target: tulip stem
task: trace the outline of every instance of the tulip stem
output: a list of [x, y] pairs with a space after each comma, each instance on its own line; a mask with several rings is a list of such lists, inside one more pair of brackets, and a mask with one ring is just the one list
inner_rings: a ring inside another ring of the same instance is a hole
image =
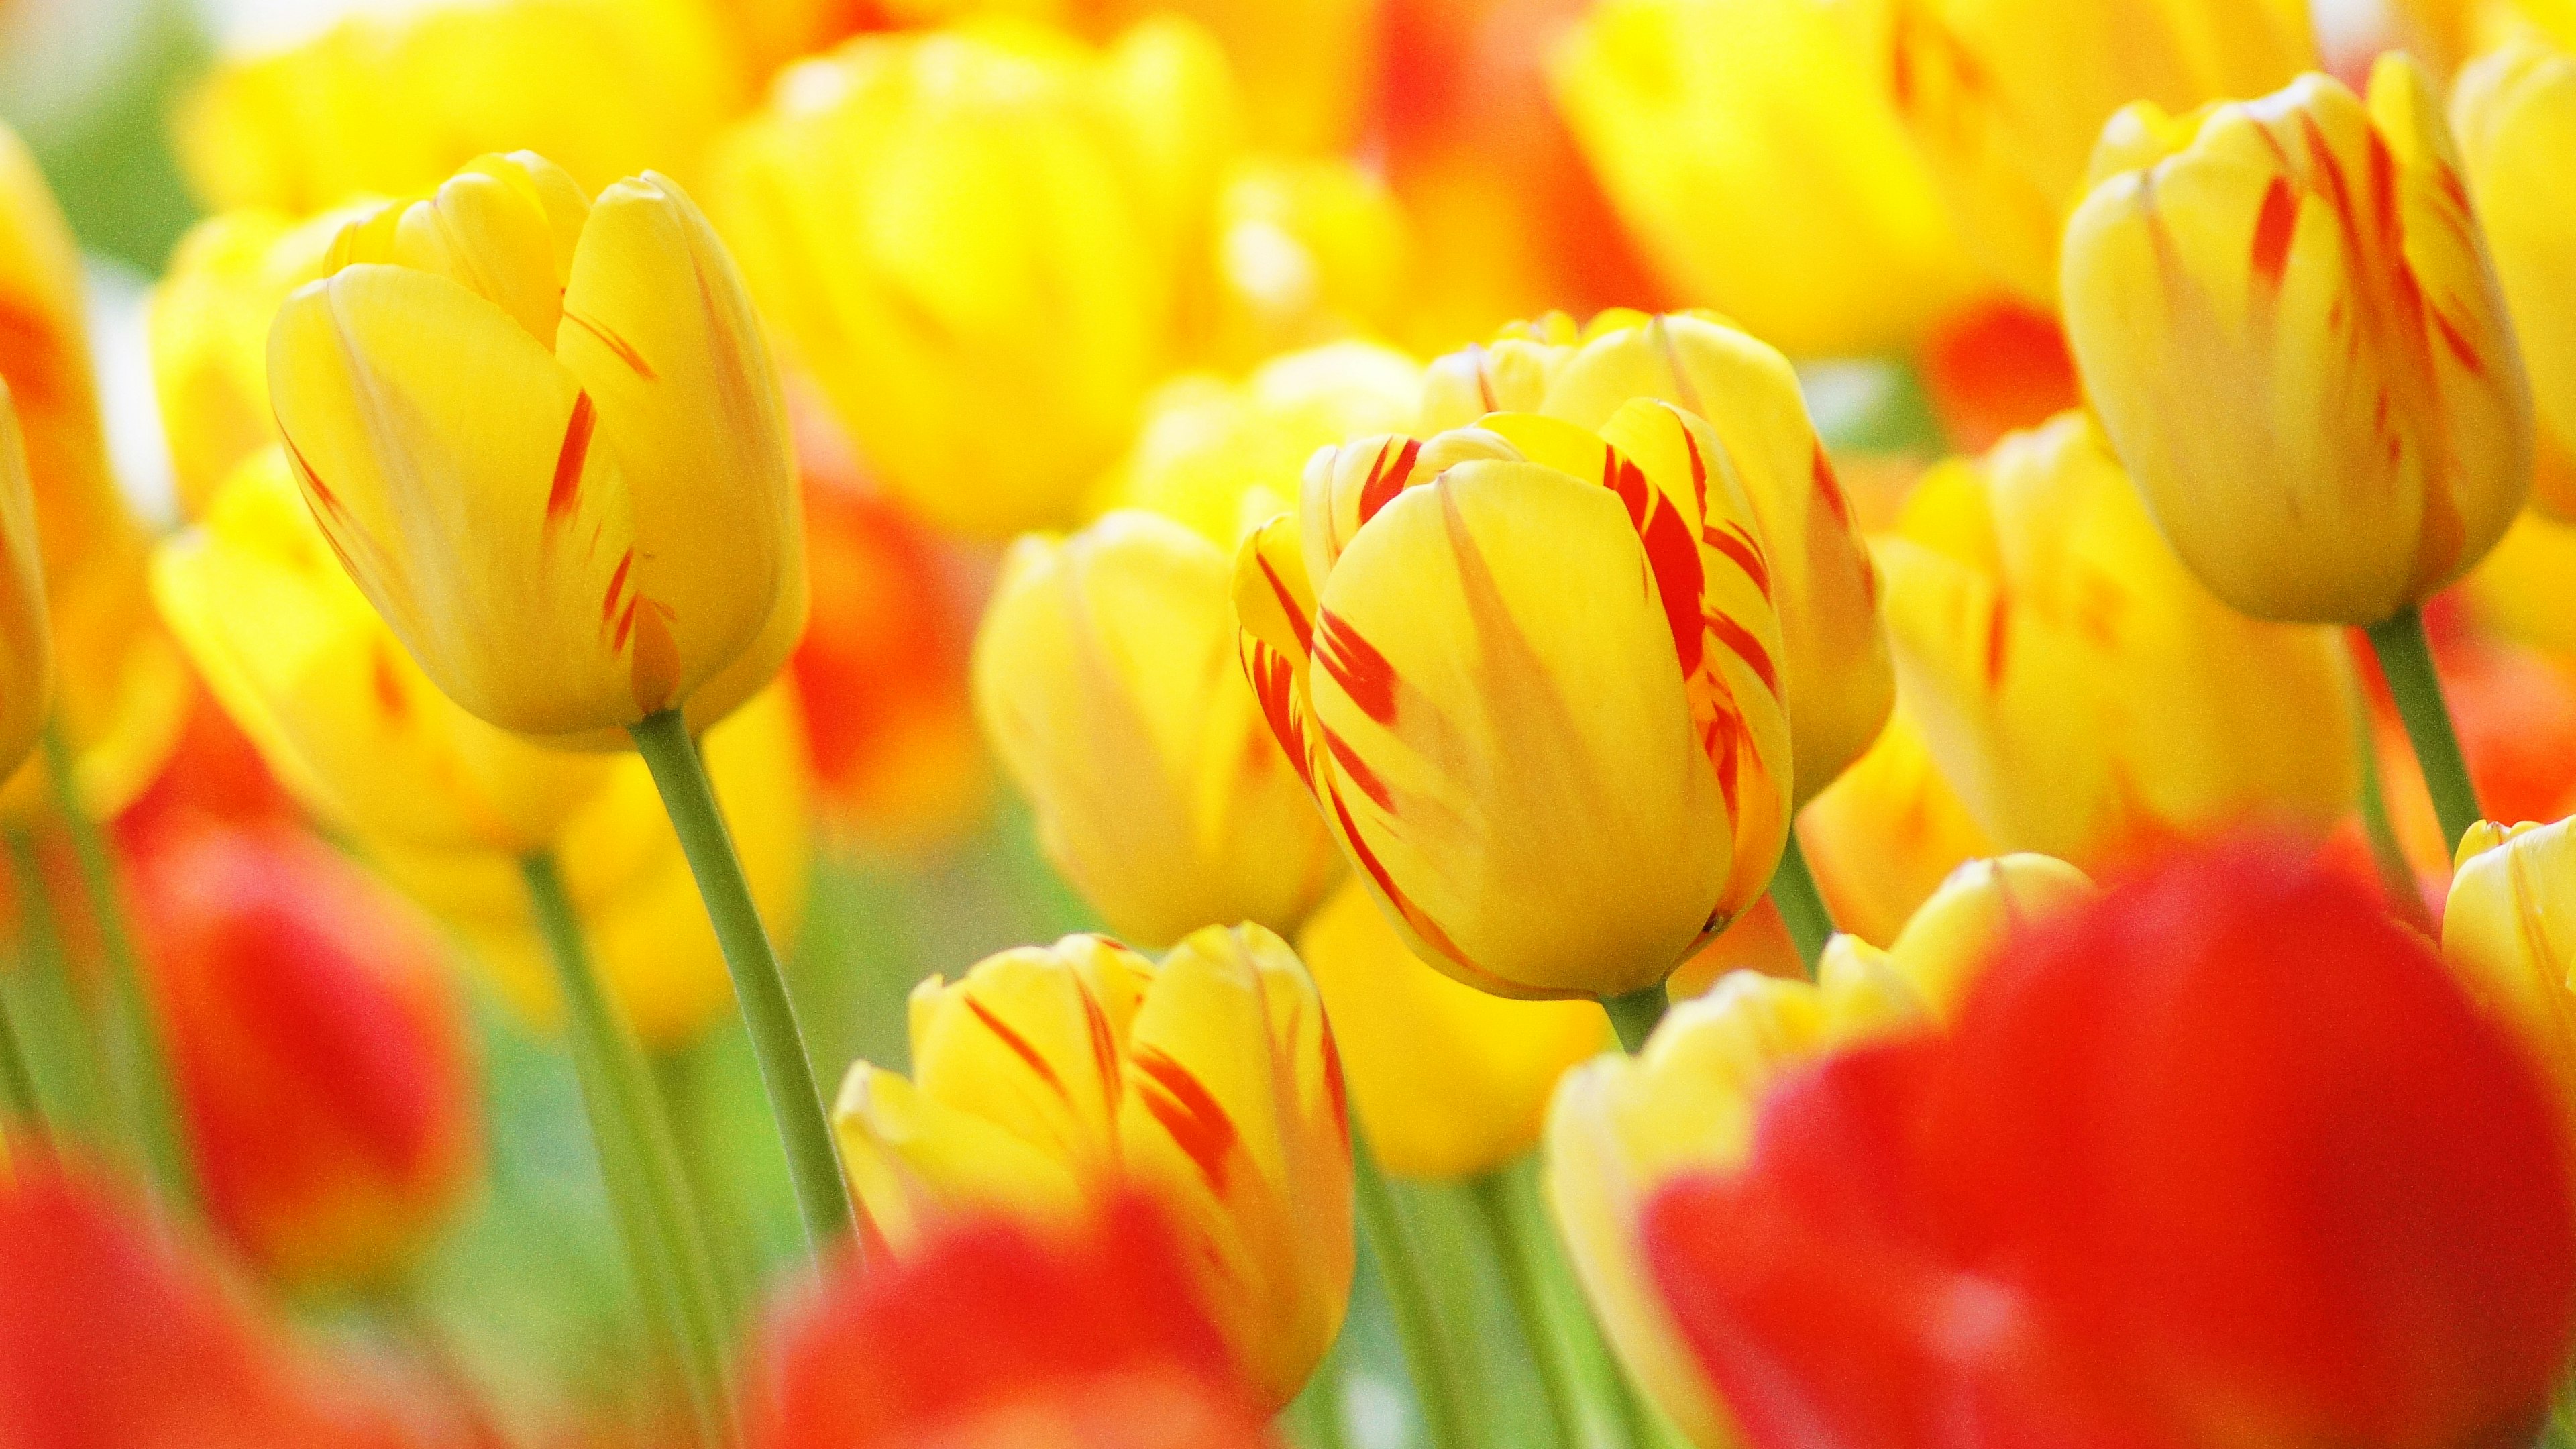
[[762, 924], [710, 784], [680, 710], [664, 710], [631, 727], [630, 732], [657, 785], [694, 876], [728, 966], [782, 1142], [811, 1252], [817, 1259], [851, 1234], [853, 1215], [826, 1114], [778, 959]]
[[2419, 607], [2412, 606], [2366, 631], [2411, 743], [2442, 829], [2446, 851], [2455, 851], [2466, 832], [2482, 818], [2482, 811], [2446, 703]]
[[1587, 1449], [1599, 1440], [1579, 1397], [1581, 1377], [1558, 1315], [1551, 1312], [1538, 1254], [1544, 1251], [1545, 1224], [1534, 1222], [1536, 1203], [1518, 1190], [1507, 1170], [1491, 1170], [1472, 1178], [1467, 1187], [1488, 1235], [1509, 1296], [1535, 1364], [1540, 1386], [1564, 1449]]
[[1390, 1184], [1385, 1179], [1354, 1116], [1350, 1133], [1355, 1203], [1362, 1232], [1376, 1260], [1425, 1423], [1429, 1449], [1471, 1449], [1466, 1407], [1461, 1400], [1455, 1350], [1440, 1321], [1435, 1288]]
[[176, 1104], [158, 1007], [147, 982], [124, 905], [114, 857], [101, 826], [87, 811], [79, 795], [72, 753], [57, 722], [45, 729], [41, 745], [57, 806], [66, 823], [86, 900], [107, 963], [111, 1004], [101, 1029], [108, 1080], [104, 1085], [116, 1102], [116, 1117], [135, 1133], [139, 1150], [164, 1201], [177, 1208], [193, 1200], [193, 1163]]
[[602, 989], [552, 853], [541, 851], [522, 857], [521, 871], [564, 998], [570, 1047], [613, 1211], [648, 1309], [658, 1308], [672, 1336], [704, 1443], [731, 1443], [729, 1372], [725, 1359], [731, 1328], [723, 1315], [704, 1224], [684, 1173], [672, 1128], [631, 1026]]
[[2396, 916], [2430, 935], [2438, 933], [2389, 814], [2369, 711], [2357, 701], [2353, 713], [2359, 771], [2358, 815], [2381, 885]]
[[1810, 871], [1793, 827], [1788, 833], [1768, 891], [1782, 917], [1809, 980], [1815, 979], [1822, 951], [1837, 928]]
[[5, 1111], [9, 1120], [0, 1126], [19, 1126], [45, 1136], [46, 1126], [13, 1014], [4, 998], [0, 998], [0, 1111]]
[[1603, 1004], [1623, 1048], [1632, 1055], [1640, 1052], [1667, 1011], [1669, 1000], [1665, 986], [1660, 983], [1650, 988], [1623, 996], [1604, 999]]
[[29, 1027], [31, 1086], [37, 1092], [41, 1112], [58, 1148], [76, 1137], [88, 1137], [118, 1157], [131, 1156], [132, 1137], [104, 1129], [98, 1118], [101, 1071], [97, 1044], [71, 976], [69, 959], [52, 908], [42, 865], [34, 840], [24, 831], [11, 831], [8, 846], [20, 918], [20, 975], [25, 990], [19, 1022]]

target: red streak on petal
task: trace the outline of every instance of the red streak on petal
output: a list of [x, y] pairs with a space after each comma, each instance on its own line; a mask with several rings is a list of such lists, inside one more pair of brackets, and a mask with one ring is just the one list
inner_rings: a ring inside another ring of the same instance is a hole
[[1321, 1035], [1324, 1064], [1324, 1083], [1331, 1120], [1346, 1152], [1350, 1145], [1350, 1126], [1344, 1070], [1336, 1042], [1327, 1024]]
[[1402, 493], [1418, 459], [1422, 446], [1420, 440], [1404, 439], [1399, 450], [1392, 441], [1381, 447], [1359, 495], [1357, 514], [1358, 522], [1364, 526], [1386, 504]]
[[1256, 558], [1265, 579], [1296, 634], [1301, 650], [1309, 655], [1313, 652], [1313, 625], [1303, 607], [1276, 572], [1267, 556], [1256, 553]]
[[1708, 615], [1708, 628], [1749, 667], [1775, 698], [1780, 694], [1776, 666], [1759, 640], [1737, 620], [1721, 612]]
[[1084, 1008], [1089, 1037], [1105, 1100], [1114, 1106], [1122, 1096], [1117, 1043], [1104, 1009], [1087, 982], [1077, 975], [1074, 980]]
[[372, 686], [378, 702], [389, 719], [400, 721], [407, 713], [407, 700], [398, 671], [388, 651], [390, 646], [379, 640], [372, 654]]
[[612, 642], [612, 652], [623, 651], [633, 626], [638, 598], [630, 598], [619, 618]]
[[2488, 372], [2485, 361], [2472, 343], [2449, 316], [2437, 309], [2428, 309], [2447, 346], [2464, 368], [2474, 376], [2484, 378]]
[[1067, 1090], [1052, 1066], [1030, 1042], [970, 994], [964, 1000], [970, 1013], [1015, 1055], [1061, 1099], [1070, 1100]]
[[1272, 734], [1311, 794], [1314, 789], [1307, 746], [1295, 705], [1294, 665], [1276, 650], [1256, 638], [1245, 636], [1242, 655], [1247, 677], [1255, 691]]
[[563, 314], [565, 318], [589, 333], [606, 347], [623, 363], [645, 381], [657, 381], [657, 374], [634, 347], [624, 338], [603, 325], [568, 310]]
[[2294, 239], [2299, 212], [2298, 200], [2286, 177], [2275, 177], [2264, 195], [2252, 245], [2251, 264], [2254, 277], [2266, 290], [2277, 291], [2282, 283], [2291, 244]]
[[576, 505], [583, 468], [596, 426], [596, 409], [587, 392], [577, 394], [561, 445], [546, 506], [546, 517], [550, 523], [567, 517]]
[[630, 547], [622, 556], [613, 573], [611, 581], [603, 598], [602, 611], [602, 622], [606, 623], [614, 614], [633, 560], [633, 551]]
[[1990, 692], [1999, 688], [2008, 662], [2009, 624], [2009, 606], [2005, 600], [1998, 598], [1991, 610], [1985, 652], [1985, 679]]
[[1390, 790], [1361, 757], [1340, 735], [1327, 727], [1323, 729], [1323, 737], [1327, 747], [1344, 776], [1359, 787], [1367, 798], [1381, 810], [1393, 814], [1395, 809]]
[[1812, 482], [1838, 524], [1847, 529], [1852, 526], [1852, 514], [1848, 498], [1839, 482], [1838, 476], [1820, 440], [1815, 445], [1812, 457]]
[[1319, 637], [1315, 657], [1367, 718], [1391, 728], [1395, 720], [1397, 677], [1390, 662], [1342, 618], [1327, 611], [1318, 610]]
[[1214, 1193], [1224, 1196], [1230, 1160], [1240, 1137], [1228, 1115], [1200, 1080], [1187, 1069], [1154, 1047], [1139, 1048], [1130, 1060], [1145, 1080], [1144, 1103], [1177, 1145], [1189, 1156]]
[[49, 320], [36, 310], [0, 299], [0, 375], [5, 377], [21, 409], [51, 405], [60, 395], [62, 371], [58, 338]]
[[1726, 556], [1768, 597], [1772, 589], [1766, 561], [1759, 546], [1738, 522], [1726, 521], [1703, 532], [1703, 542]]
[[1322, 792], [1330, 804], [1353, 855], [1386, 900], [1420, 938], [1466, 976], [1496, 994], [1504, 994], [1509, 982], [1479, 968], [1431, 917], [1413, 904], [1397, 886], [1367, 843], [1337, 790]]

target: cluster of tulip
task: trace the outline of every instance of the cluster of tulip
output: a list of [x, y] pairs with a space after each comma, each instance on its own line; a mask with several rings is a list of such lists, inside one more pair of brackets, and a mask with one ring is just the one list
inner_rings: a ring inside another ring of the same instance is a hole
[[[209, 208], [151, 295], [148, 356], [183, 519], [149, 526], [110, 468], [73, 238], [26, 149], [0, 130], [0, 820], [15, 866], [0, 1002], [0, 1443], [43, 1449], [458, 1449], [560, 1442], [808, 1449], [1073, 1445], [1176, 1449], [2469, 1445], [2575, 1442], [2576, 860], [2576, 11], [2563, 0], [2390, 0], [2329, 24], [2304, 0], [1066, 0], [453, 0], [220, 64], [174, 115], [176, 145]], [[496, 1388], [403, 1286], [464, 1207], [508, 1095], [477, 1085], [469, 993], [564, 1041], [638, 1348], [601, 1387]], [[830, 857], [953, 836], [982, 801], [987, 748], [1091, 931], [931, 966], [892, 1052], [817, 1053], [794, 947]], [[671, 1062], [718, 1029], [740, 1032], [800, 1234], [758, 1264], [728, 1153], [707, 1150]], [[1498, 1337], [1530, 1372], [1526, 1420], [1478, 1382]], [[313, 1333], [327, 1300], [393, 1327], [386, 1350]]]

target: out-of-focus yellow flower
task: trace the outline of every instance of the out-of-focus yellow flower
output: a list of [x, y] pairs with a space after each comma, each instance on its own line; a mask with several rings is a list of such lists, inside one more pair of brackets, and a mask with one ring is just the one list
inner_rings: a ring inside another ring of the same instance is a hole
[[1354, 1108], [1380, 1165], [1396, 1177], [1458, 1179], [1502, 1167], [1537, 1143], [1556, 1081], [1567, 1070], [1614, 1045], [1605, 1015], [1589, 1002], [1514, 1002], [1461, 985], [1418, 961], [1361, 886], [1352, 882], [1325, 904], [1298, 939], [1299, 953], [1313, 975], [1342, 1053]]
[[1380, 0], [880, 0], [887, 17], [907, 25], [942, 24], [978, 16], [1016, 16], [1074, 28], [1101, 39], [1142, 18], [1160, 14], [1179, 15], [1204, 26], [1216, 38], [1243, 91], [1243, 123], [1252, 142], [1269, 150], [1317, 154], [1347, 150], [1362, 138], [1376, 90]]
[[[1888, 621], [1905, 704], [1977, 824], [2002, 850], [2040, 850], [2092, 870], [2163, 841], [2261, 820], [2323, 833], [2351, 807], [2358, 785], [2347, 665], [2330, 631], [2246, 619], [2210, 596], [2174, 556], [2088, 418], [2073, 412], [2034, 432], [2012, 435], [1981, 460], [1953, 460], [1922, 481], [1909, 501], [1900, 537], [1880, 544]], [[2283, 720], [2324, 722], [2323, 728], [2282, 729]]]
[[760, 328], [722, 244], [684, 193], [653, 173], [615, 183], [592, 202], [565, 172], [537, 156], [481, 157], [426, 199], [388, 206], [341, 232], [323, 279], [296, 292], [275, 320], [268, 369], [278, 423], [316, 519], [355, 579], [428, 675], [469, 711], [508, 730], [589, 742], [684, 703], [697, 729], [723, 716], [772, 677], [802, 631], [806, 608], [801, 515], [777, 379]]
[[1408, 309], [1405, 293], [1412, 248], [1407, 220], [1393, 193], [1370, 170], [1347, 158], [1246, 159], [1238, 164], [1217, 196], [1211, 259], [1216, 312], [1200, 351], [1218, 365], [1241, 368], [1282, 352], [1351, 336], [1383, 336]]
[[1295, 505], [1294, 482], [1315, 450], [1353, 437], [1405, 429], [1415, 421], [1423, 370], [1408, 357], [1372, 344], [1345, 341], [1277, 357], [1237, 384], [1206, 374], [1189, 374], [1162, 387], [1151, 402], [1132, 450], [1104, 479], [1097, 497], [1100, 509], [1140, 508], [1178, 520], [1217, 544], [1232, 548], [1246, 530]]
[[2312, 75], [2267, 98], [2175, 118], [2148, 104], [2124, 110], [2105, 132], [2093, 167], [2099, 183], [2068, 225], [2064, 263], [2067, 331], [2094, 408], [2176, 550], [2222, 600], [2258, 618], [2365, 625], [2381, 623], [2461, 576], [2500, 538], [2528, 491], [2533, 465], [2533, 405], [2513, 332], [2431, 83], [2413, 60], [2392, 54], [2374, 70], [2367, 106], [2337, 81]]
[[2470, 575], [2464, 589], [2480, 622], [2516, 644], [2576, 658], [2576, 611], [2566, 607], [2566, 582], [2576, 575], [2576, 524], [2556, 522], [2534, 509], [2519, 516], [2502, 541]]
[[1724, 1449], [1739, 1442], [1730, 1419], [1649, 1278], [1638, 1238], [1640, 1213], [1659, 1187], [1684, 1173], [1737, 1167], [1748, 1157], [1761, 1101], [1776, 1080], [1809, 1060], [1859, 1042], [1929, 1028], [1921, 1003], [1884, 961], [1842, 936], [1824, 954], [1815, 985], [1737, 971], [1706, 994], [1675, 1005], [1637, 1057], [1606, 1054], [1566, 1074], [1557, 1089], [1546, 1127], [1545, 1186], [1565, 1244], [1591, 1306], [1631, 1380], [1701, 1449]]
[[1228, 595], [1233, 560], [1222, 548], [1168, 518], [1122, 510], [1066, 540], [1031, 535], [1014, 547], [976, 641], [972, 675], [977, 712], [987, 738], [1035, 807], [1039, 837], [1048, 856], [1120, 936], [1166, 945], [1211, 920], [1249, 920], [1292, 931], [1341, 876], [1341, 859], [1293, 765], [1274, 742], [1238, 659]]
[[2518, 39], [2467, 67], [2454, 90], [2452, 109], [2468, 184], [2492, 250], [2495, 266], [2529, 372], [2539, 430], [2533, 503], [2562, 520], [2576, 521], [2576, 291], [2567, 281], [2576, 271], [2576, 221], [2563, 202], [2576, 183], [2576, 56], [2533, 39]]
[[735, 135], [717, 204], [763, 306], [823, 385], [875, 473], [927, 517], [949, 527], [996, 536], [1069, 520], [1077, 501], [1128, 439], [1148, 390], [1174, 365], [1183, 319], [1184, 259], [1204, 251], [1215, 191], [1233, 150], [1232, 89], [1214, 42], [1194, 26], [1168, 19], [1141, 25], [1098, 53], [1041, 26], [989, 23], [946, 33], [864, 37], [781, 75], [769, 108]]
[[52, 703], [55, 669], [32, 499], [21, 432], [6, 381], [0, 381], [0, 778], [14, 772], [36, 748]]
[[1246, 539], [1233, 586], [1246, 666], [1268, 720], [1364, 881], [1422, 959], [1470, 986], [1513, 997], [1617, 996], [1652, 987], [1763, 891], [1786, 835], [1791, 794], [1788, 717], [1780, 680], [1781, 635], [1756, 515], [1716, 433], [1693, 413], [1639, 398], [1594, 432], [1539, 414], [1499, 414], [1426, 440], [1381, 436], [1319, 453], [1308, 467], [1301, 507]]
[[439, 693], [344, 570], [308, 510], [281, 449], [272, 446], [245, 464], [211, 500], [200, 525], [162, 545], [151, 578], [164, 617], [225, 709], [257, 747], [270, 769], [315, 816], [370, 846], [432, 851], [490, 851], [510, 858], [551, 845], [573, 812], [606, 786], [611, 759], [548, 749], [487, 723]]
[[[723, 956], [649, 772], [639, 756], [616, 757], [607, 784], [569, 818], [552, 846], [600, 980], [648, 1048], [681, 1047], [730, 1010], [733, 992]], [[791, 953], [801, 932], [812, 867], [812, 783], [792, 696], [783, 682], [764, 691], [703, 735], [700, 748], [756, 905], [781, 954]], [[562, 1017], [557, 980], [516, 861], [490, 852], [438, 852], [386, 849], [375, 853], [387, 876], [456, 930], [503, 997], [533, 1025], [551, 1030]]]
[[1977, 292], [1980, 278], [1945, 197], [1909, 135], [1881, 70], [1890, 24], [1884, 4], [1825, 5], [1809, 0], [1606, 0], [1589, 11], [1560, 56], [1557, 96], [1586, 155], [1651, 260], [1680, 293], [1707, 301], [1796, 356], [1853, 354], [1902, 348]]
[[2477, 823], [2461, 839], [2442, 925], [2442, 949], [2465, 988], [2484, 1010], [2507, 1026], [2523, 1041], [2555, 1090], [2576, 1130], [2576, 985], [2576, 910], [2576, 822], [2562, 821], [2550, 825]]
[[246, 459], [275, 443], [276, 433], [267, 380], [267, 342], [277, 310], [296, 289], [323, 276], [331, 242], [358, 213], [345, 209], [300, 222], [282, 212], [257, 208], [210, 218], [187, 233], [152, 296], [148, 317], [153, 376], [182, 506], [191, 517], [203, 514], [218, 489]]
[[1871, 750], [1801, 812], [1798, 827], [1805, 856], [1838, 929], [1882, 947], [1891, 942], [1915, 910], [1964, 862], [1996, 853], [1993, 843], [1942, 773], [1922, 730], [1901, 702]]
[[1795, 752], [1796, 800], [1803, 805], [1849, 767], [1874, 741], [1894, 704], [1895, 682], [1879, 613], [1875, 573], [1833, 466], [1810, 421], [1794, 371], [1780, 353], [1712, 314], [1611, 311], [1574, 334], [1563, 317], [1510, 328], [1489, 347], [1472, 347], [1430, 365], [1423, 426], [1435, 430], [1469, 425], [1487, 411], [1530, 411], [1597, 430], [1633, 398], [1658, 398], [1706, 419], [1752, 505], [1786, 650], [1782, 665]]
[[[2086, 902], [2098, 894], [2091, 878], [2070, 864], [2046, 855], [2024, 853], [1969, 861], [1953, 872], [1912, 915], [1884, 952], [1888, 963], [1908, 984], [1931, 1016], [1945, 1024], [1952, 1019], [1982, 972], [2017, 934], [2051, 915]], [[1874, 948], [1854, 945], [1865, 953]]]
[[[21, 430], [56, 671], [53, 712], [73, 757], [75, 784], [83, 806], [95, 818], [113, 817], [152, 779], [174, 746], [185, 716], [188, 681], [176, 651], [157, 624], [144, 584], [148, 542], [110, 473], [83, 314], [82, 268], [76, 243], [39, 170], [13, 132], [0, 125], [0, 368]], [[49, 807], [53, 794], [41, 763], [29, 763], [0, 787], [0, 817], [21, 821]]]
[[912, 1079], [858, 1062], [842, 1087], [835, 1123], [852, 1186], [873, 1229], [900, 1256], [953, 1213], [993, 1209], [1063, 1223], [1120, 1186], [1140, 1186], [1160, 1200], [1192, 1247], [1204, 1301], [1268, 1410], [1287, 1404], [1339, 1331], [1353, 1267], [1350, 1156], [1340, 1067], [1315, 989], [1296, 957], [1278, 937], [1252, 925], [1196, 931], [1159, 962], [1095, 935], [989, 957], [952, 985], [934, 976], [911, 997]]
[[355, 16], [291, 49], [226, 59], [188, 102], [173, 132], [190, 181], [213, 210], [261, 206], [305, 217], [363, 194], [400, 195], [429, 190], [480, 154], [527, 147], [555, 159], [584, 187], [597, 188], [650, 167], [689, 176], [719, 125], [742, 101], [747, 87], [734, 57], [699, 0], [447, 0], [399, 18]]
[[738, 44], [750, 75], [765, 76], [793, 60], [817, 52], [871, 24], [881, 22], [885, 8], [880, 0], [700, 0]]

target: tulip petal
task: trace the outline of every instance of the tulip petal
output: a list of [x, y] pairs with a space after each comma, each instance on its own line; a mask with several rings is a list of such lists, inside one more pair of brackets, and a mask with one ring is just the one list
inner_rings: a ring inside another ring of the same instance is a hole
[[1072, 1167], [989, 1123], [934, 1100], [897, 1075], [860, 1061], [852, 1066], [834, 1110], [834, 1130], [853, 1192], [872, 1229], [898, 1251], [919, 1242], [941, 1220], [969, 1210], [1002, 1206], [1049, 1221], [1072, 1221], [1086, 1199]]
[[914, 990], [911, 1015], [915, 1081], [922, 1096], [999, 1128], [1055, 1161], [1104, 1167], [1116, 1160], [1117, 1118], [1123, 1100], [1122, 1047], [1149, 962], [1122, 948], [1105, 947], [1085, 970], [1065, 971], [1059, 952], [1030, 947], [990, 958], [952, 986], [933, 978]]

